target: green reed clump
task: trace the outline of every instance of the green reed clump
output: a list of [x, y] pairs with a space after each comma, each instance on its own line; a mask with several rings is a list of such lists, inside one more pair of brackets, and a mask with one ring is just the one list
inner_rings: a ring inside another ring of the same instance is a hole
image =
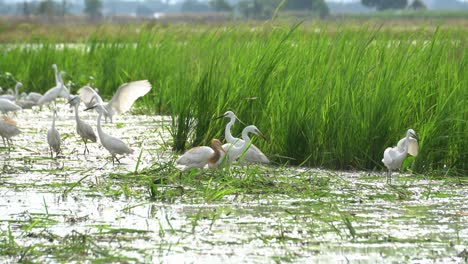
[[[195, 145], [208, 145], [212, 137], [222, 138], [227, 120], [212, 121], [212, 117], [232, 109], [245, 124], [254, 124], [269, 137], [269, 143], [254, 139], [256, 144], [276, 162], [340, 169], [364, 169], [383, 168], [381, 161], [384, 149], [397, 143], [409, 127], [415, 129], [420, 137], [420, 154], [415, 160], [413, 169], [420, 172], [438, 171], [466, 174], [468, 141], [466, 128], [467, 112], [466, 42], [460, 29], [440, 29], [428, 36], [427, 31], [415, 32], [389, 32], [376, 29], [345, 27], [329, 30], [325, 27], [312, 29], [305, 25], [297, 26], [264, 24], [260, 25], [218, 28], [193, 26], [142, 29], [137, 38], [118, 35], [111, 38], [101, 36], [98, 31], [85, 42], [62, 48], [52, 41], [39, 41], [29, 48], [22, 46], [8, 46], [1, 50], [0, 72], [10, 72], [25, 84], [25, 90], [44, 91], [54, 85], [51, 63], [56, 63], [68, 72], [77, 89], [88, 82], [96, 86], [104, 97], [110, 97], [121, 83], [139, 79], [147, 79], [154, 85], [151, 93], [139, 101], [139, 105], [155, 113], [170, 114], [173, 118], [172, 134], [174, 149], [182, 150]], [[233, 128], [234, 134], [239, 135], [244, 125], [237, 123]]]

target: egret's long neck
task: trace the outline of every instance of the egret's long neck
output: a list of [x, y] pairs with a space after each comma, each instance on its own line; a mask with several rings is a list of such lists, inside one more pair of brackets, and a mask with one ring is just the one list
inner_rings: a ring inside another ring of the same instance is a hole
[[231, 117], [230, 122], [226, 125], [225, 130], [225, 137], [227, 142], [230, 143], [236, 143], [234, 142], [238, 140], [232, 136], [231, 132], [231, 128], [234, 124], [236, 120], [236, 118], [235, 117]]
[[56, 116], [54, 112], [53, 116], [52, 127], [53, 130], [55, 127], [55, 116]]
[[407, 153], [409, 148], [409, 142], [410, 134], [408, 131], [405, 139], [404, 150], [404, 152]]
[[249, 132], [244, 130], [242, 133], [242, 138], [244, 141], [242, 145], [238, 147], [235, 146], [233, 147], [242, 153], [246, 150], [250, 143], [250, 137], [248, 135]]
[[77, 104], [74, 106], [75, 110], [75, 117], [77, 123], [79, 119], [78, 110], [79, 104]]
[[221, 157], [221, 152], [225, 150], [220, 149], [219, 146], [212, 145], [211, 147], [214, 151], [213, 155], [209, 158], [209, 163], [210, 163], [214, 164], [218, 162], [218, 161]]
[[54, 68], [56, 83], [58, 84], [59, 83], [61, 78], [60, 77], [59, 73], [58, 72], [58, 68], [56, 67]]
[[101, 126], [101, 120], [103, 112], [104, 111], [100, 111], [98, 116], [97, 123], [97, 128], [98, 134], [101, 140], [102, 143], [103, 134], [104, 136], [105, 134], [102, 129]]
[[19, 99], [19, 87], [18, 83], [15, 87], [15, 98], [18, 99]]

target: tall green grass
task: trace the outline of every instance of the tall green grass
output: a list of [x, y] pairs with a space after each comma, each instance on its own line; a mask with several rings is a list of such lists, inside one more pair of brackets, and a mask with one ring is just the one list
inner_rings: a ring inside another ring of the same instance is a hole
[[[171, 114], [173, 118], [172, 134], [175, 149], [180, 150], [196, 145], [207, 144], [214, 137], [221, 138], [226, 120], [211, 121], [213, 117], [231, 109], [247, 124], [254, 124], [270, 138], [268, 142], [255, 140], [256, 144], [276, 162], [340, 169], [383, 169], [381, 162], [384, 149], [397, 143], [409, 127], [415, 129], [420, 138], [420, 154], [415, 160], [413, 169], [419, 172], [457, 173], [466, 175], [468, 167], [467, 96], [468, 89], [466, 43], [466, 30], [462, 29], [409, 32], [391, 32], [368, 28], [359, 29], [344, 26], [337, 30], [324, 27], [312, 29], [303, 24], [297, 27], [267, 24], [250, 27], [205, 27], [201, 26], [142, 29], [136, 38], [123, 35], [102, 38], [98, 31], [80, 46], [60, 48], [51, 40], [39, 40], [40, 47], [1, 46], [0, 72], [10, 72], [25, 84], [27, 90], [44, 91], [54, 85], [52, 62], [67, 71], [76, 88], [89, 82], [97, 87], [104, 97], [110, 97], [122, 82], [147, 78], [153, 85], [152, 93], [139, 101], [139, 105], [155, 113]], [[238, 135], [244, 126], [238, 123], [233, 127]]]

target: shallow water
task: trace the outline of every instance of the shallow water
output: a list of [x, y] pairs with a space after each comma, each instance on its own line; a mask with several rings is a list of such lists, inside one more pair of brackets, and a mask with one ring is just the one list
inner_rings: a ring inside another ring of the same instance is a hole
[[[377, 262], [460, 263], [466, 261], [468, 238], [468, 189], [466, 183], [395, 174], [394, 186], [387, 186], [383, 176], [362, 172], [337, 172], [303, 168], [258, 167], [253, 175], [262, 174], [271, 180], [271, 185], [303, 184], [313, 189], [273, 194], [243, 191], [223, 195], [218, 199], [207, 199], [208, 195], [187, 194], [200, 186], [158, 185], [160, 192], [183, 190], [171, 199], [152, 199], [145, 185], [134, 181], [140, 175], [133, 175], [141, 149], [143, 149], [138, 171], [158, 164], [169, 163], [174, 157], [170, 150], [170, 117], [119, 115], [112, 124], [106, 124], [103, 129], [112, 135], [122, 139], [136, 152], [121, 159], [122, 164], [113, 166], [108, 153], [97, 143], [89, 144], [90, 155], [83, 156], [83, 145], [75, 135], [74, 116], [69, 108], [62, 106], [59, 111], [57, 126], [64, 142], [63, 155], [57, 159], [51, 159], [46, 141], [46, 132], [52, 122], [49, 110], [39, 111], [26, 110], [15, 117], [23, 133], [14, 139], [14, 147], [9, 154], [4, 147], [0, 153], [0, 262], [13, 262], [24, 260], [39, 262], [63, 262], [92, 260], [178, 263], [182, 260], [189, 262], [272, 262], [283, 261], [333, 263], [348, 262], [373, 263]], [[214, 190], [223, 188], [223, 181], [209, 181], [209, 174], [201, 177], [200, 184]], [[92, 112], [79, 112], [82, 119], [95, 126], [96, 113]], [[245, 169], [234, 167], [233, 171], [239, 172]], [[236, 182], [248, 181], [241, 176]], [[157, 179], [162, 175], [152, 172]]]

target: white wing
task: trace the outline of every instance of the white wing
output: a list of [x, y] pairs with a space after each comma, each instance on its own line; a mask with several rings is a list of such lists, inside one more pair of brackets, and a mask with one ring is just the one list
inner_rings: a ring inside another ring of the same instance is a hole
[[202, 167], [207, 164], [210, 157], [214, 154], [214, 150], [209, 147], [205, 146], [200, 146], [202, 147], [196, 147], [189, 150], [177, 159], [176, 163], [178, 164], [187, 166], [192, 167]]
[[87, 107], [91, 107], [95, 105], [96, 104], [101, 104], [103, 103], [102, 99], [99, 95], [94, 89], [89, 86], [84, 86], [78, 90], [78, 96], [79, 94], [81, 100], [85, 105]]
[[245, 161], [253, 163], [269, 163], [270, 161], [262, 151], [254, 145], [253, 146], [253, 143], [247, 151], [244, 158]]
[[141, 81], [137, 81], [123, 84], [119, 87], [117, 91], [109, 102], [108, 105], [112, 111], [119, 114], [128, 111], [136, 100], [140, 97], [148, 93], [152, 88], [150, 83], [146, 79]]
[[418, 142], [415, 138], [411, 138], [410, 136], [408, 144], [408, 153], [413, 156], [417, 156], [418, 155], [418, 151], [419, 145], [418, 147]]

